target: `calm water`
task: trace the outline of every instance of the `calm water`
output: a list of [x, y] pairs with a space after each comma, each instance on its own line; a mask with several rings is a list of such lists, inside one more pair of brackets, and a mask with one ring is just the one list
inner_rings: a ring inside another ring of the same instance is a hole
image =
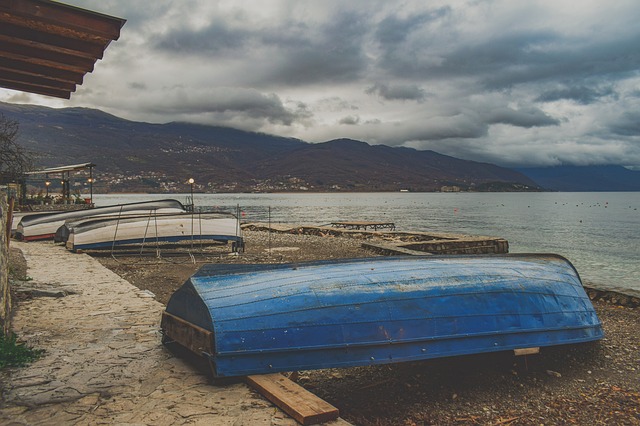
[[[270, 210], [272, 222], [320, 225], [339, 220], [369, 220], [394, 222], [399, 230], [460, 233], [503, 237], [510, 242], [510, 252], [545, 252], [561, 254], [573, 262], [585, 281], [640, 290], [640, 192], [628, 193], [442, 193], [256, 194], [195, 194], [195, 204], [200, 207], [233, 210], [239, 205], [246, 221], [266, 221]], [[94, 195], [97, 206], [154, 199], [175, 198], [186, 203], [188, 194], [158, 195], [129, 194], [125, 195]]]

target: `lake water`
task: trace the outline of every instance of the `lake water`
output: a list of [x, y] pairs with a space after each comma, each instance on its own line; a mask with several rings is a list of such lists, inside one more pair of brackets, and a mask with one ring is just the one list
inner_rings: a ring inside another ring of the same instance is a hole
[[[437, 232], [497, 236], [508, 239], [511, 253], [535, 252], [560, 254], [571, 260], [581, 274], [583, 281], [640, 290], [640, 192], [622, 193], [318, 193], [274, 194], [194, 194], [196, 208], [234, 210], [239, 205], [245, 221], [267, 221], [270, 210], [271, 222], [319, 225], [341, 220], [365, 220], [394, 222], [398, 230]], [[116, 195], [93, 195], [97, 206], [155, 199], [174, 198], [186, 203], [189, 194], [120, 194]]]

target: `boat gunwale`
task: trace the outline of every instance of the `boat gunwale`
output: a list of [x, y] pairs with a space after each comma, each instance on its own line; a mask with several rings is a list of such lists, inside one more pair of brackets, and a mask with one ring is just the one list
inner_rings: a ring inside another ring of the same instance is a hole
[[[587, 325], [568, 327], [552, 327], [533, 329], [498, 331], [449, 335], [442, 335], [409, 339], [397, 339], [352, 343], [347, 343], [340, 345], [308, 346], [291, 347], [271, 349], [260, 349], [240, 351], [218, 351], [216, 345], [216, 355], [231, 356], [237, 355], [285, 352], [289, 350], [301, 351], [326, 350], [333, 350], [354, 347], [397, 345], [444, 340], [450, 340], [472, 338], [477, 338], [517, 334], [529, 334], [551, 332], [576, 331], [587, 329], [597, 329], [601, 327], [601, 321], [597, 323]], [[580, 341], [592, 341], [600, 338], [586, 338]], [[548, 346], [552, 346], [555, 344], [549, 344]]]
[[106, 248], [110, 248], [114, 246], [133, 245], [148, 242], [151, 244], [158, 242], [203, 241], [211, 240], [221, 242], [243, 242], [243, 236], [213, 235], [185, 235], [183, 236], [154, 237], [123, 240], [115, 240], [95, 243], [73, 244], [72, 251], [97, 249]]
[[[96, 216], [71, 222], [74, 226], [69, 229], [73, 229], [75, 234], [78, 228], [81, 228], [86, 226], [95, 225], [106, 222], [120, 222], [129, 223], [142, 222], [144, 218], [150, 220], [157, 219], [164, 220], [174, 218], [190, 217], [194, 218], [219, 219], [225, 218], [229, 219], [233, 218], [237, 222], [237, 217], [233, 213], [223, 212], [189, 212], [185, 211], [181, 212], [170, 212], [154, 213], [155, 209], [149, 211], [149, 214], [142, 214], [115, 216], [104, 217]], [[221, 217], [210, 217], [214, 215], [218, 215]], [[79, 232], [87, 232], [80, 229], [79, 229]], [[95, 228], [91, 228], [87, 230], [97, 229]], [[67, 226], [66, 222], [63, 226]]]

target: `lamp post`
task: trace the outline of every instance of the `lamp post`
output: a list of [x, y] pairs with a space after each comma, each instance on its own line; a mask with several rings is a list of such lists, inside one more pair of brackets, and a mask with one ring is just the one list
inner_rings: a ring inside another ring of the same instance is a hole
[[93, 206], [93, 184], [95, 180], [93, 177], [93, 165], [89, 167], [89, 174], [90, 194], [90, 205]]
[[49, 186], [51, 185], [51, 181], [48, 180], [48, 178], [45, 182], [46, 192], [46, 196], [47, 200], [49, 196]]
[[94, 180], [91, 176], [89, 179], [88, 177], [88, 182], [90, 186], [90, 205], [93, 205], [93, 184]]
[[189, 178], [188, 181], [188, 182], [190, 185], [191, 200], [192, 210], [194, 210], [195, 202], [194, 204], [193, 191], [195, 181], [193, 178]]
[[62, 204], [68, 204], [68, 199], [67, 192], [66, 188], [67, 188], [66, 184], [66, 180], [64, 180], [64, 173], [61, 181], [62, 191]]

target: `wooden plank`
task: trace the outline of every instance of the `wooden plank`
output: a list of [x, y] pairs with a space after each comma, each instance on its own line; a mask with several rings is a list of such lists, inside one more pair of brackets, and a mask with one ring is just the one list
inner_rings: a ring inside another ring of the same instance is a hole
[[311, 425], [334, 420], [339, 417], [339, 410], [335, 407], [323, 400], [287, 378], [281, 374], [275, 373], [276, 374], [246, 376], [246, 382], [257, 390], [270, 401], [279, 407], [297, 421], [303, 425]]
[[205, 352], [209, 354], [213, 354], [213, 343], [212, 335], [213, 333], [166, 312], [162, 313], [161, 327], [165, 335], [176, 342], [184, 346], [193, 352], [200, 356]]
[[110, 39], [118, 40], [120, 31], [126, 20], [105, 15], [55, 2], [48, 2], [28, 0], [14, 0], [8, 4], [0, 6], [0, 17], [27, 28], [44, 29], [48, 32], [76, 38]]
[[364, 221], [342, 221], [340, 222], [332, 222], [331, 224], [335, 226], [392, 226], [395, 224], [392, 222], [386, 222]]
[[[6, 88], [8, 89], [26, 92], [44, 95], [66, 99], [70, 99], [70, 91], [64, 90], [58, 90], [54, 88], [45, 87], [38, 85], [25, 84], [17, 82], [10, 81], [0, 78], [0, 87]], [[72, 90], [75, 91], [75, 86]]]
[[514, 349], [514, 354], [515, 356], [519, 356], [537, 354], [541, 351], [539, 347], [532, 347], [530, 348], [524, 348]]
[[334, 227], [347, 229], [354, 230], [367, 230], [367, 228], [372, 228], [375, 232], [379, 229], [384, 229], [395, 230], [395, 224], [392, 222], [378, 222], [356, 221], [351, 221], [349, 222], [333, 222], [330, 224]]
[[83, 57], [97, 59], [102, 59], [104, 54], [102, 45], [94, 43], [90, 41], [84, 41], [75, 39], [71, 39], [44, 31], [39, 31], [32, 28], [26, 28], [5, 22], [0, 22], [0, 35], [4, 35], [8, 37], [28, 43], [34, 43], [42, 47], [47, 48], [63, 53], [71, 54]]

